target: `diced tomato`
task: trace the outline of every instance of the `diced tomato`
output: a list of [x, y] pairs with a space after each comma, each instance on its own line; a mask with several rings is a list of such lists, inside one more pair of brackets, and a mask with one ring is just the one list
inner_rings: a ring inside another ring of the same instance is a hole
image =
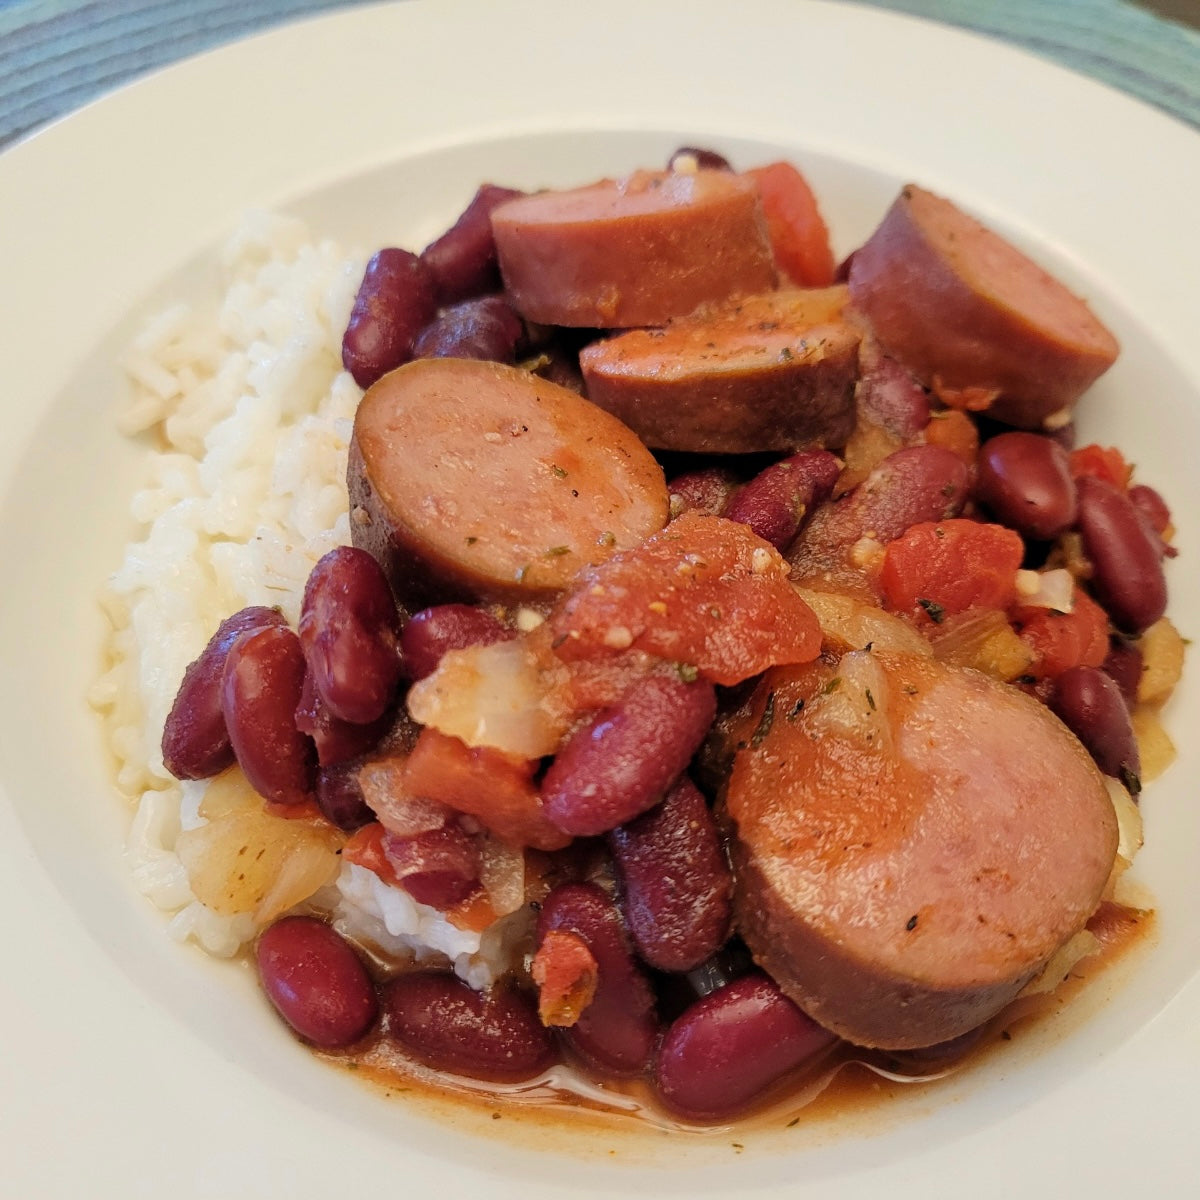
[[924, 431], [925, 444], [939, 446], [953, 453], [969, 466], [973, 466], [977, 457], [980, 443], [977, 428], [973, 420], [964, 412], [953, 408], [936, 414], [929, 422]]
[[610, 656], [631, 649], [690, 668], [716, 684], [733, 685], [772, 666], [809, 662], [820, 653], [821, 633], [815, 616], [789, 583], [788, 567], [778, 552], [744, 525], [691, 510], [634, 549], [621, 553], [582, 574], [576, 587], [552, 613], [550, 621], [556, 653], [566, 661]]
[[1034, 661], [1028, 672], [1036, 678], [1052, 678], [1073, 667], [1080, 666], [1100, 667], [1107, 656], [1110, 645], [1108, 618], [1104, 610], [1081, 589], [1075, 588], [1072, 610], [1069, 614], [1038, 606], [1017, 606], [1010, 611], [1010, 619], [1014, 628], [1034, 653]]
[[342, 855], [343, 860], [370, 870], [391, 885], [396, 886], [398, 882], [388, 860], [383, 847], [383, 841], [387, 831], [380, 822], [375, 821], [361, 827], [352, 834], [343, 848]]
[[539, 1015], [543, 1025], [565, 1027], [573, 1026], [593, 999], [598, 984], [599, 966], [587, 943], [577, 934], [568, 930], [551, 930], [546, 933], [532, 961], [531, 974], [539, 989]]
[[891, 608], [934, 623], [949, 615], [977, 607], [1006, 609], [1015, 597], [1015, 579], [1025, 551], [1020, 535], [1002, 526], [962, 519], [917, 523], [886, 546], [880, 578], [886, 601]]
[[500, 840], [512, 846], [529, 846], [544, 850], [562, 849], [570, 840], [543, 815], [539, 793], [533, 781], [538, 761], [519, 759], [489, 747], [471, 747], [432, 728], [423, 729], [404, 767], [404, 784], [412, 794], [437, 801], [457, 811], [475, 816]]
[[1103, 447], [1097, 444], [1090, 444], [1070, 452], [1069, 459], [1071, 476], [1076, 479], [1082, 476], [1091, 476], [1106, 481], [1123, 492], [1127, 489], [1132, 473], [1132, 468], [1118, 449], [1111, 447]]
[[835, 263], [826, 226], [813, 193], [803, 175], [791, 163], [780, 161], [745, 172], [758, 184], [771, 244], [778, 267], [794, 284], [805, 287], [828, 287], [834, 282]]

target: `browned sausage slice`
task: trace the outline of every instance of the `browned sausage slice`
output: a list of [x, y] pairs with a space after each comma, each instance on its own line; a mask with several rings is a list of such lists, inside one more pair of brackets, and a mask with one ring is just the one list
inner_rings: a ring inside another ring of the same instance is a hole
[[643, 172], [573, 190], [544, 192], [503, 204], [492, 213], [492, 225], [505, 287], [514, 306], [530, 321], [563, 326], [610, 328], [661, 325], [700, 306], [772, 288], [777, 280], [756, 184], [731, 172], [700, 170], [693, 173]]
[[451, 596], [508, 601], [535, 599], [556, 593], [584, 566], [636, 545], [667, 522], [668, 496], [661, 468], [628, 428], [576, 394], [516, 368], [480, 361], [433, 359], [414, 362], [382, 378], [363, 397], [356, 416], [348, 470], [352, 539], [381, 562], [400, 598], [425, 603]]
[[904, 188], [873, 235], [853, 256], [849, 279], [851, 297], [870, 323], [881, 344], [951, 405], [980, 410], [1012, 425], [1033, 429], [1068, 409], [1116, 359], [1119, 347], [1113, 336], [1078, 297], [1014, 247], [948, 201], [911, 184]]
[[737, 831], [733, 842], [738, 926], [757, 960], [813, 1019], [855, 1043], [897, 1049], [934, 1044], [957, 1036], [993, 1017], [1085, 922], [1099, 903], [1118, 845], [1115, 815], [1102, 778], [1080, 743], [1036, 700], [977, 672], [948, 667], [931, 659], [866, 649], [801, 667], [776, 667], [765, 676], [745, 722], [725, 801]]
[[842, 318], [848, 290], [838, 287], [808, 290], [791, 289], [753, 296], [675, 321], [665, 329], [632, 331], [586, 348], [579, 356], [589, 399], [623, 419], [651, 447], [684, 451], [740, 453], [843, 445], [854, 427], [854, 389], [858, 371], [859, 332]]

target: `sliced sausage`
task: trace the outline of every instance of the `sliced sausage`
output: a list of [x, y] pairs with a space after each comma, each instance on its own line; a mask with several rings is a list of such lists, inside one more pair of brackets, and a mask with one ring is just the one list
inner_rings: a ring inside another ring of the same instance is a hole
[[505, 288], [516, 308], [526, 319], [544, 324], [601, 328], [622, 328], [656, 325], [732, 296], [765, 291], [775, 286], [775, 268], [756, 186], [749, 180], [724, 171], [700, 170], [690, 173], [641, 171], [621, 180], [606, 180], [575, 190], [545, 192], [506, 203], [492, 213], [492, 226]]
[[1046, 708], [1025, 694], [980, 674], [915, 656], [866, 649], [801, 667], [775, 668], [765, 676], [744, 723], [724, 802], [737, 830], [732, 842], [737, 925], [755, 957], [797, 1004], [822, 1025], [857, 1044], [897, 1049], [930, 1045], [959, 1036], [995, 1015], [1086, 921], [1100, 901], [1118, 846], [1115, 815], [1102, 778], [1084, 748]]
[[849, 274], [850, 295], [886, 351], [897, 358], [952, 406], [983, 410], [1000, 421], [1024, 428], [1039, 428], [1049, 416], [1069, 410], [1079, 397], [1116, 359], [1119, 344], [1083, 301], [1017, 249], [946, 200], [911, 184], [904, 188], [873, 235], [854, 255]]
[[414, 603], [456, 598], [519, 601], [555, 594], [584, 566], [636, 545], [667, 522], [668, 495], [662, 470], [632, 432], [614, 418], [569, 391], [514, 367], [478, 361], [431, 359], [417, 361], [385, 377], [365, 394], [356, 416], [348, 469], [352, 539], [380, 561], [399, 597]]
[[840, 287], [825, 289], [792, 289], [753, 296], [676, 321], [665, 329], [635, 330], [585, 348], [579, 356], [589, 399], [621, 418], [651, 447], [684, 451], [734, 453], [842, 446], [854, 427], [854, 389], [857, 376], [860, 333], [842, 317], [848, 291]]

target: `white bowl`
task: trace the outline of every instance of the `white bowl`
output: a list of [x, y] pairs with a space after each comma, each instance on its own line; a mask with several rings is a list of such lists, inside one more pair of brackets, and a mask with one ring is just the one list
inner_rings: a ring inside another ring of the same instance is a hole
[[974, 210], [1086, 295], [1122, 341], [1123, 355], [1081, 408], [1082, 437], [1121, 446], [1177, 513], [1179, 559], [1170, 567], [1171, 612], [1186, 635], [1198, 626], [1195, 513], [1200, 512], [1200, 341], [1193, 331], [1200, 248], [1194, 229], [1194, 197], [1200, 194], [1200, 137], [1150, 109], [1033, 58], [980, 39], [860, 7], [767, 0], [740, 3], [480, 4], [443, 2], [361, 9], [294, 26], [186, 63], [111, 96], [0, 156], [0, 289], [6, 321], [0, 521], [0, 644], [6, 684], [0, 697], [0, 900], [6, 912], [6, 982], [0, 1005], [6, 1085], [0, 1136], [12, 1195], [310, 1196], [341, 1186], [474, 1189], [504, 1195], [798, 1192], [827, 1196], [1012, 1193], [1101, 1196], [1158, 1183], [1174, 1195], [1198, 1177], [1188, 1131], [1200, 1113], [1200, 871], [1200, 809], [1191, 797], [1200, 691], [1189, 676], [1167, 711], [1180, 761], [1144, 794], [1147, 843], [1136, 870], [1160, 914], [1156, 933], [1059, 1015], [954, 1079], [827, 1121], [746, 1135], [616, 1137], [443, 1110], [425, 1099], [386, 1098], [314, 1060], [280, 1030], [245, 967], [214, 963], [167, 940], [162, 917], [135, 893], [120, 854], [128, 813], [113, 791], [96, 721], [83, 696], [98, 670], [102, 623], [95, 595], [133, 529], [127, 513], [140, 455], [113, 427], [118, 357], [138, 320], [166, 299], [213, 289], [215, 247], [245, 206], [281, 205], [325, 232], [369, 248], [386, 241], [418, 248], [448, 224], [481, 179], [526, 186], [569, 184], [660, 162], [680, 143], [711, 145], [743, 166], [791, 156], [806, 170], [844, 253], [870, 231], [901, 184], [914, 179]]

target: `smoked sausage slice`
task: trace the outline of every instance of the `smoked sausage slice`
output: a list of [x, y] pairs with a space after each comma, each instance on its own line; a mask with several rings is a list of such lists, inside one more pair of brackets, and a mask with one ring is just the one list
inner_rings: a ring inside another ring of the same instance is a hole
[[774, 668], [764, 676], [741, 730], [724, 802], [737, 831], [733, 841], [736, 923], [756, 959], [812, 1019], [857, 1044], [895, 1049], [920, 1047], [951, 1039], [985, 1022], [1007, 1004], [1094, 912], [1110, 874], [1117, 845], [1116, 818], [1101, 775], [1078, 740], [1037, 700], [976, 672], [950, 667], [927, 658], [867, 649], [802, 666]]
[[845, 286], [822, 289], [791, 289], [752, 296], [676, 321], [664, 329], [635, 330], [585, 348], [579, 356], [589, 399], [618, 416], [651, 447], [681, 451], [731, 453], [841, 447], [854, 429], [854, 390], [857, 377], [860, 333], [841, 316], [849, 295]]
[[941, 197], [910, 184], [904, 188], [875, 232], [853, 257], [849, 275], [850, 294], [884, 348], [952, 406], [984, 411], [1008, 425], [1039, 429], [1049, 417], [1069, 411], [1081, 394], [1116, 360], [1119, 344], [1083, 301], [1013, 246]]
[[701, 170], [691, 173], [639, 171], [628, 177], [566, 191], [548, 191], [511, 201], [493, 210], [492, 225], [502, 275], [510, 301], [527, 320], [545, 324], [607, 329], [659, 325], [704, 305], [773, 288], [777, 278], [757, 188], [752, 181], [725, 171]]
[[481, 361], [432, 359], [416, 361], [384, 377], [366, 393], [357, 411], [348, 464], [352, 541], [378, 558], [399, 598], [414, 605], [459, 598], [516, 602], [554, 595], [582, 568], [636, 545], [667, 522], [668, 495], [662, 470], [634, 434], [613, 417], [568, 390], [513, 367]]

